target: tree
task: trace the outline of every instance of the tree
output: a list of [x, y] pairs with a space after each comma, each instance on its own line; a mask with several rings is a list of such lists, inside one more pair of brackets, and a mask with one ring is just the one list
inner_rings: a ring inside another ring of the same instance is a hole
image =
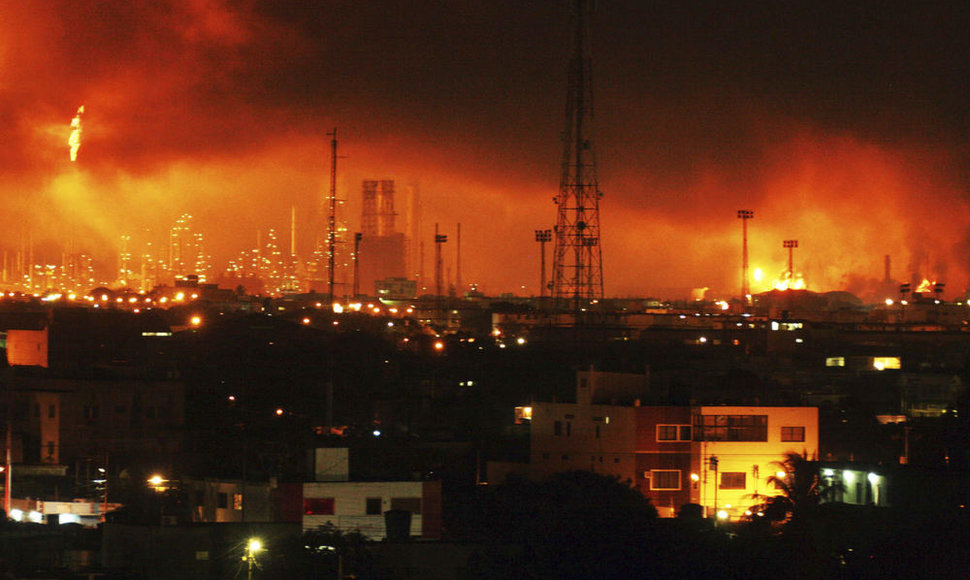
[[772, 464], [777, 473], [768, 477], [768, 483], [780, 491], [777, 495], [768, 496], [757, 493], [754, 498], [761, 501], [761, 505], [755, 508], [771, 521], [780, 522], [791, 528], [799, 528], [808, 524], [815, 515], [819, 504], [824, 500], [833, 498], [838, 489], [838, 485], [827, 483], [821, 478], [818, 461], [797, 453], [787, 453], [784, 460]]
[[476, 526], [483, 532], [486, 548], [474, 567], [480, 577], [548, 579], [625, 578], [642, 576], [657, 561], [652, 556], [654, 549], [656, 510], [637, 490], [613, 477], [586, 471], [573, 471], [554, 475], [544, 483], [521, 482], [511, 483], [489, 491], [480, 501], [478, 512], [482, 518]]

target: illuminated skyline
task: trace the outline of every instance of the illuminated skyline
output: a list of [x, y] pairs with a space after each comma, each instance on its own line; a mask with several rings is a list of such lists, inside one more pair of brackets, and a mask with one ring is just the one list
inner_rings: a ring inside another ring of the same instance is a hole
[[[288, 232], [291, 207], [298, 211], [298, 255], [310, 256], [322, 226], [321, 203], [329, 183], [326, 129], [340, 126], [342, 157], [337, 194], [347, 202], [348, 227], [357, 231], [359, 183], [373, 174], [420, 187], [425, 248], [431, 247], [431, 224], [463, 224], [462, 278], [489, 293], [539, 294], [534, 230], [554, 225], [569, 42], [566, 3], [473, 2], [450, 5], [392, 2], [164, 2], [145, 5], [113, 0], [90, 7], [61, 0], [29, 4], [0, 0], [5, 32], [0, 38], [0, 176], [0, 218], [6, 233], [0, 245], [15, 253], [29, 236], [38, 255], [58, 256], [70, 246], [94, 258], [100, 272], [119, 272], [120, 236], [131, 235], [132, 264], [137, 263], [143, 231], [164, 232], [183, 213], [192, 215], [217, 271], [251, 244], [256, 231]], [[956, 1], [897, 7], [804, 1], [777, 7], [749, 1], [714, 7], [700, 1], [671, 4], [600, 1], [591, 26], [600, 189], [607, 193], [602, 210], [605, 295], [678, 297], [702, 286], [723, 297], [736, 295], [740, 238], [734, 215], [739, 206], [758, 212], [749, 232], [750, 265], [771, 280], [786, 270], [785, 239], [799, 239], [799, 267], [809, 289], [864, 292], [882, 282], [884, 255], [891, 255], [893, 279], [909, 282], [915, 277], [947, 282], [948, 294], [962, 293], [970, 274], [970, 208], [970, 117], [967, 112], [970, 7]], [[83, 104], [83, 143], [73, 163], [68, 153], [71, 123]]]

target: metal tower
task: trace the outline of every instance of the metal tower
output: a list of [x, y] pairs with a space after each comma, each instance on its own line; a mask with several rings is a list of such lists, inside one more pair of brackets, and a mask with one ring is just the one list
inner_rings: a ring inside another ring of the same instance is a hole
[[337, 149], [337, 131], [335, 127], [328, 135], [332, 136], [331, 145], [331, 164], [329, 198], [328, 232], [327, 237], [328, 271], [328, 300], [327, 309], [332, 311], [334, 298], [335, 250], [335, 246], [337, 241], [336, 220], [336, 208], [337, 204], [336, 193]]
[[563, 136], [563, 151], [560, 188], [555, 200], [558, 207], [558, 215], [555, 236], [552, 295], [558, 310], [567, 309], [577, 313], [603, 297], [603, 288], [600, 237], [599, 200], [602, 195], [598, 188], [595, 158], [590, 125], [593, 117], [591, 70], [591, 59], [588, 54], [588, 21], [592, 11], [588, 0], [575, 0], [572, 17], [574, 40], [574, 50], [569, 67], [569, 86], [566, 110], [566, 126]]

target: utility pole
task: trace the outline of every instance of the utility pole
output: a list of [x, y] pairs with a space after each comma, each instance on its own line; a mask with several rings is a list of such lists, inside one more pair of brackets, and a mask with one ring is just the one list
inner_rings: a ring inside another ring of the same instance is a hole
[[712, 455], [709, 459], [710, 467], [714, 474], [714, 509], [713, 507], [714, 523], [717, 526], [718, 512], [717, 502], [718, 504], [717, 493], [719, 484], [718, 477], [718, 467], [719, 461], [716, 455]]
[[590, 0], [575, 0], [572, 18], [574, 41], [573, 53], [569, 67], [569, 86], [567, 100], [560, 187], [555, 199], [558, 213], [555, 231], [556, 240], [554, 257], [552, 294], [558, 310], [569, 309], [574, 313], [577, 323], [588, 305], [601, 301], [603, 297], [602, 258], [600, 243], [599, 201], [603, 194], [599, 192], [591, 127], [593, 113], [591, 67], [591, 59], [588, 53], [589, 32], [587, 23], [592, 11]]
[[742, 220], [742, 229], [743, 233], [742, 244], [742, 274], [741, 295], [743, 304], [747, 307], [750, 303], [749, 270], [747, 235], [747, 220], [754, 218], [754, 211], [750, 210], [737, 210], [737, 217]]

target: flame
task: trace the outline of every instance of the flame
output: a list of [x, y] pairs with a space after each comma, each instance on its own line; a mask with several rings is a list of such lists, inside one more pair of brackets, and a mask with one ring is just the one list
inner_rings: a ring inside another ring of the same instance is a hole
[[931, 281], [925, 278], [924, 278], [915, 291], [917, 293], [924, 293], [933, 291], [935, 285], [935, 281]]
[[81, 116], [84, 112], [84, 107], [83, 105], [78, 108], [76, 115], [71, 122], [71, 133], [68, 142], [70, 149], [70, 158], [72, 162], [76, 161], [78, 151], [81, 144], [81, 134], [82, 130], [81, 123]]
[[773, 280], [772, 287], [777, 290], [797, 290], [806, 289], [806, 284], [804, 279], [801, 274], [796, 273], [792, 275], [787, 271], [785, 271], [780, 279]]

